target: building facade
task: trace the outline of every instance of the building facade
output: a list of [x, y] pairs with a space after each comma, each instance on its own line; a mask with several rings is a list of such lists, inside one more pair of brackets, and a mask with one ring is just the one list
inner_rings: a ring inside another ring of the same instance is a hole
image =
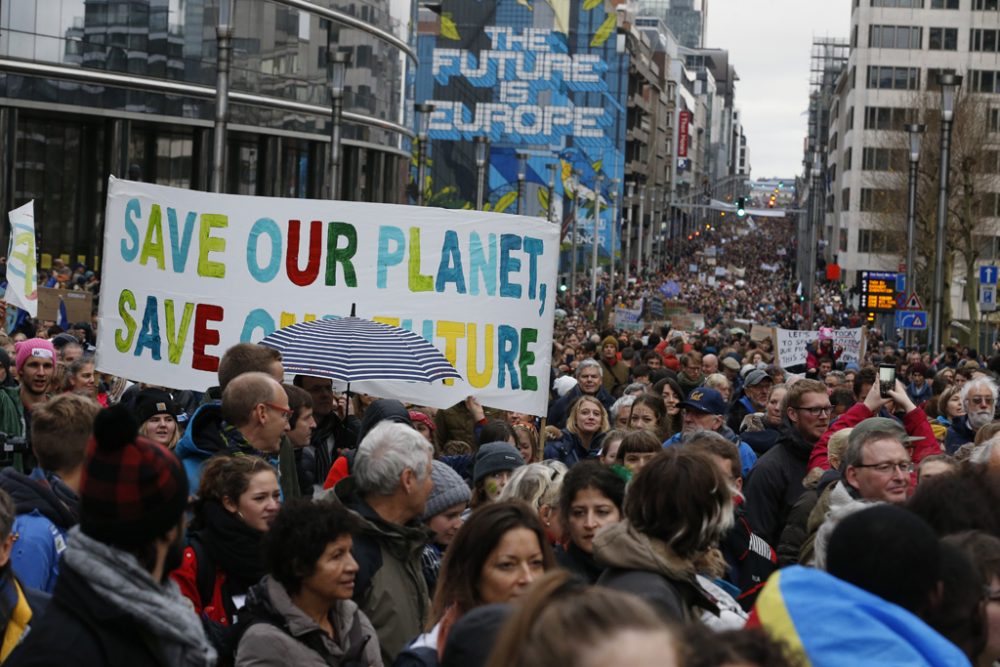
[[[101, 250], [105, 194], [108, 175], [207, 191], [211, 175], [219, 0], [20, 0], [0, 3], [0, 202], [6, 211], [33, 198], [43, 268], [53, 255], [98, 267]], [[329, 192], [327, 161], [331, 131], [329, 55], [339, 50], [349, 55], [344, 94], [342, 177], [341, 192], [345, 200], [404, 202], [410, 157], [415, 46], [415, 1], [392, 0], [235, 0], [232, 59], [224, 191], [238, 194], [322, 198]]]

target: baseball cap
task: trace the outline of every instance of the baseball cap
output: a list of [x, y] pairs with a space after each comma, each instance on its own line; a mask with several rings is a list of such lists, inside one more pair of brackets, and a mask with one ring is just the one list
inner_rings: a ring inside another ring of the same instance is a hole
[[749, 387], [755, 386], [764, 381], [773, 381], [765, 370], [756, 369], [747, 374], [744, 382], [744, 386]]
[[717, 390], [706, 387], [697, 387], [691, 391], [686, 400], [679, 403], [679, 407], [693, 409], [705, 413], [716, 415], [724, 415], [726, 411], [726, 403], [722, 396]]

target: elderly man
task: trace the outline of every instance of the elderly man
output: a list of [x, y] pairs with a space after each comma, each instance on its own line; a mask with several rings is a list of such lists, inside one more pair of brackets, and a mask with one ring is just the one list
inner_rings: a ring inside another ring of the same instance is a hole
[[709, 431], [717, 433], [733, 444], [738, 450], [741, 463], [741, 474], [745, 477], [757, 459], [757, 454], [745, 443], [740, 441], [739, 436], [725, 424], [726, 402], [718, 390], [706, 387], [700, 387], [693, 390], [686, 400], [678, 404], [682, 411], [683, 426], [681, 431], [663, 443], [664, 448], [687, 441], [689, 437], [700, 431]]
[[548, 424], [561, 429], [565, 427], [570, 407], [582, 395], [590, 395], [596, 397], [609, 412], [615, 400], [602, 386], [602, 367], [596, 360], [587, 359], [580, 362], [575, 373], [577, 384], [562, 397], [551, 405], [547, 417]]
[[995, 381], [988, 377], [980, 377], [968, 381], [962, 386], [960, 395], [966, 414], [962, 416], [954, 418], [946, 434], [945, 446], [949, 454], [953, 454], [964, 444], [974, 441], [976, 433], [979, 429], [993, 421], [998, 393], [998, 387]]
[[220, 422], [205, 423], [203, 428], [195, 428], [199, 425], [193, 422], [176, 448], [187, 473], [193, 495], [197, 492], [202, 468], [207, 459], [219, 454], [259, 456], [268, 460], [277, 468], [282, 435], [289, 429], [289, 420], [292, 413], [285, 390], [272, 376], [261, 372], [242, 373], [230, 381], [223, 392], [219, 412]]
[[702, 373], [706, 376], [719, 372], [719, 360], [716, 354], [705, 354], [702, 358]]
[[366, 434], [359, 446], [351, 475], [334, 486], [334, 495], [362, 521], [361, 532], [354, 536], [352, 554], [360, 569], [356, 575], [353, 599], [368, 617], [377, 632], [384, 664], [390, 665], [407, 643], [423, 631], [429, 608], [429, 596], [421, 565], [422, 549], [433, 534], [419, 522], [433, 487], [432, 474], [433, 446], [411, 426], [384, 420]]
[[738, 433], [744, 419], [748, 414], [765, 412], [767, 400], [771, 389], [774, 385], [772, 378], [764, 370], [756, 369], [747, 374], [743, 384], [742, 395], [735, 400], [731, 407], [728, 422], [729, 428]]

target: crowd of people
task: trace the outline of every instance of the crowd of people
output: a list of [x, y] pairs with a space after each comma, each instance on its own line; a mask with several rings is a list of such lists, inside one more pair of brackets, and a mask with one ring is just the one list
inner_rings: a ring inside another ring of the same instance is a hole
[[[748, 237], [692, 240], [685, 263], [704, 261], [709, 244], [716, 265], [742, 269], [709, 285], [688, 267], [644, 274], [593, 306], [583, 286], [566, 294], [555, 328], [548, 414], [538, 416], [486, 408], [473, 396], [445, 410], [337, 391], [329, 378], [286, 374], [280, 352], [250, 342], [231, 345], [220, 358], [216, 387], [204, 393], [134, 383], [98, 373], [93, 363], [96, 321], [61, 327], [47, 321], [0, 336], [0, 425], [5, 443], [0, 481], [0, 662], [12, 665], [358, 666], [739, 665], [993, 665], [1000, 657], [1000, 425], [997, 413], [999, 358], [956, 346], [933, 354], [872, 335], [862, 358], [847, 364], [829, 340], [812, 345], [802, 368], [781, 368], [770, 338], [756, 339], [741, 322], [802, 328], [855, 325], [859, 316], [836, 287], [822, 285], [812, 309], [804, 309], [790, 278], [792, 252], [777, 253], [789, 231], [776, 222]], [[688, 331], [661, 324], [625, 331], [593, 318], [619, 304], [645, 310], [666, 280], [678, 283], [678, 299], [704, 318], [704, 328]], [[878, 367], [893, 369], [895, 380], [880, 377]]]

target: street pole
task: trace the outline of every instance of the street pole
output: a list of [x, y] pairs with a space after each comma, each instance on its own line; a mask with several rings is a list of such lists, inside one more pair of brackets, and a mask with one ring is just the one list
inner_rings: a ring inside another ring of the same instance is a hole
[[627, 289], [631, 270], [631, 249], [633, 230], [634, 202], [633, 203], [635, 184], [633, 180], [626, 183], [626, 190], [625, 201], [623, 204], [623, 212], [626, 205], [628, 210], [625, 238], [626, 249], [623, 261], [624, 269], [625, 288]]
[[595, 177], [595, 195], [594, 222], [592, 236], [592, 244], [591, 267], [592, 274], [591, 281], [591, 302], [595, 308], [595, 320], [597, 307], [596, 303], [597, 295], [599, 251], [599, 234], [601, 207], [601, 187], [603, 183], [604, 175], [599, 172]]
[[572, 209], [573, 213], [570, 236], [571, 240], [570, 244], [571, 250], [571, 297], [575, 306], [575, 294], [577, 270], [577, 257], [578, 253], [577, 242], [577, 237], [579, 210], [578, 201], [578, 190], [580, 182], [580, 172], [574, 169], [572, 174], [576, 175], [576, 185], [572, 192]]
[[554, 214], [555, 208], [554, 204], [555, 190], [555, 183], [557, 164], [553, 163], [548, 163], [546, 167], [549, 173], [547, 189], [548, 196], [547, 198], [548, 204], [547, 219], [550, 223], [554, 222]]
[[346, 70], [350, 56], [348, 52], [338, 52], [332, 54], [330, 61], [331, 124], [331, 144], [328, 163], [329, 185], [329, 198], [333, 200], [341, 200], [341, 141], [343, 101], [345, 85]]
[[485, 180], [485, 171], [488, 160], [489, 148], [489, 139], [484, 136], [478, 135], [474, 137], [475, 149], [475, 159], [477, 171], [476, 186], [476, 211], [482, 211], [484, 204]]
[[645, 231], [644, 221], [646, 190], [646, 183], [641, 183], [639, 187], [639, 232], [637, 236], [637, 254], [636, 277], [641, 280], [643, 267], [643, 238]]
[[[910, 124], [905, 127], [909, 135], [909, 163], [908, 186], [907, 233], [906, 263], [905, 282], [907, 292], [911, 294], [916, 292], [914, 281], [914, 259], [915, 225], [918, 167], [922, 135], [925, 130], [925, 126], [920, 124]], [[913, 342], [913, 331], [908, 329], [904, 331], [906, 349], [909, 349]]]
[[610, 258], [609, 279], [609, 293], [612, 298], [612, 306], [614, 306], [615, 261], [615, 250], [618, 213], [618, 188], [621, 181], [617, 178], [612, 178], [610, 194], [611, 206], [610, 250], [609, 251]]
[[218, 22], [216, 27], [217, 41], [217, 80], [215, 102], [215, 117], [213, 143], [213, 156], [211, 186], [212, 192], [221, 193], [224, 188], [226, 152], [226, 140], [228, 113], [229, 78], [231, 58], [233, 28], [232, 21], [235, 0], [220, 0]]
[[932, 323], [931, 331], [932, 336], [927, 349], [933, 355], [943, 349], [942, 340], [944, 325], [943, 321], [945, 292], [944, 284], [945, 256], [945, 241], [949, 187], [950, 153], [950, 145], [956, 89], [961, 83], [961, 78], [952, 72], [943, 72], [938, 76], [942, 91], [940, 179], [936, 228]]
[[517, 154], [518, 163], [517, 182], [517, 206], [516, 210], [518, 215], [523, 215], [525, 210], [526, 171], [526, 167], [528, 155], [519, 151]]
[[812, 183], [811, 181], [812, 217], [809, 221], [806, 263], [806, 272], [804, 284], [804, 291], [806, 298], [806, 314], [811, 328], [814, 312], [814, 292], [816, 276], [816, 240], [817, 230], [821, 223], [823, 211], [823, 199], [821, 189], [822, 161], [823, 157], [822, 151], [816, 150], [813, 155], [813, 161], [811, 171]]
[[418, 143], [418, 162], [417, 185], [417, 206], [425, 206], [425, 188], [426, 150], [429, 139], [429, 127], [431, 114], [434, 110], [434, 105], [425, 103], [420, 103], [415, 105], [415, 110], [420, 116], [419, 120]]

